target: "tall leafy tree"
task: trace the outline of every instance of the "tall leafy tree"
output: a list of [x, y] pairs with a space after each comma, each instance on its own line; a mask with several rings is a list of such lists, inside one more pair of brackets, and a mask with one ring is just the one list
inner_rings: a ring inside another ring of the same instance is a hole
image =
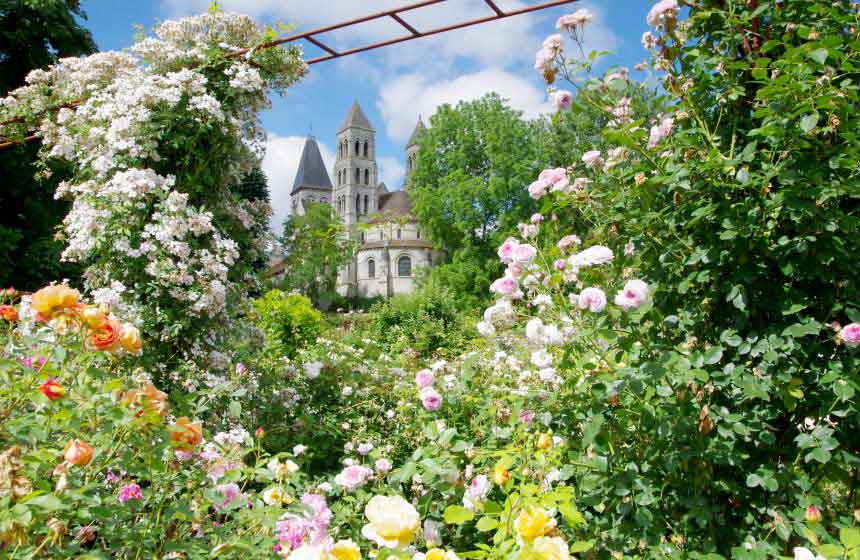
[[[0, 286], [14, 285], [20, 289], [33, 289], [50, 280], [78, 276], [78, 268], [62, 264], [59, 258], [63, 243], [54, 239], [54, 230], [68, 210], [67, 203], [54, 200], [55, 187], [65, 171], [60, 167], [51, 170], [38, 181], [33, 178], [38, 171], [33, 164], [39, 146], [31, 143], [0, 152], [0, 166], [3, 170], [3, 186], [0, 190], [0, 268]], [[95, 52], [96, 45], [89, 31], [82, 27], [75, 18], [86, 18], [78, 0], [0, 0], [0, 91], [4, 95], [23, 84], [27, 73], [34, 69], [46, 67], [61, 57], [78, 56]]]
[[356, 241], [344, 235], [344, 223], [330, 205], [306, 203], [304, 214], [291, 215], [284, 223], [283, 236], [281, 240], [286, 252], [285, 262], [286, 276], [284, 283], [284, 290], [296, 290], [309, 297], [317, 305], [325, 307], [335, 295], [338, 271], [352, 260], [356, 247]]
[[428, 236], [448, 252], [448, 262], [430, 273], [436, 280], [461, 286], [477, 297], [483, 297], [492, 277], [500, 272], [497, 261], [492, 258], [499, 242], [516, 230], [516, 224], [527, 219], [537, 207], [525, 188], [535, 177], [540, 168], [539, 159], [540, 150], [535, 141], [535, 128], [496, 94], [489, 94], [478, 100], [460, 103], [455, 107], [444, 104], [430, 120], [431, 125], [421, 138], [417, 164], [408, 185], [415, 212]]

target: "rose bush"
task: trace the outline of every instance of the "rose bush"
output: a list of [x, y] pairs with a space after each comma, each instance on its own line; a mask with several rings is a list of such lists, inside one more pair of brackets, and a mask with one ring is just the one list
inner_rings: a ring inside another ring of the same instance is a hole
[[[644, 43], [652, 50], [664, 97], [646, 96], [624, 68], [598, 78], [589, 73], [596, 54], [579, 63], [567, 56], [570, 41], [581, 48], [591, 16], [586, 9], [564, 17], [537, 53], [537, 68], [549, 84], [567, 77], [578, 92], [551, 91], [559, 111], [601, 111], [606, 121], [599, 144], [578, 147], [521, 187], [541, 208], [497, 249], [503, 274], [490, 285], [494, 301], [476, 324], [480, 342], [461, 335], [455, 307], [437, 298], [415, 306], [382, 305], [365, 317], [297, 341], [278, 313], [282, 293], [261, 299], [262, 332], [245, 320], [243, 304], [232, 307], [225, 334], [201, 341], [196, 330], [177, 330], [181, 343], [166, 337], [158, 292], [140, 282], [122, 298], [91, 302], [66, 285], [51, 285], [30, 296], [4, 290], [0, 310], [3, 348], [0, 357], [0, 552], [9, 557], [284, 557], [319, 560], [399, 557], [418, 560], [620, 558], [857, 558], [860, 553], [857, 401], [860, 335], [856, 273], [858, 195], [851, 156], [855, 153], [857, 12], [849, 2], [698, 1], [682, 10], [674, 0], [661, 0], [647, 16]], [[150, 217], [198, 223], [202, 210], [183, 206], [179, 183], [132, 167], [161, 192]], [[195, 36], [163, 56], [208, 58], [193, 45], [220, 16], [162, 28], [169, 37]], [[157, 361], [165, 344], [218, 348], [201, 361], [191, 349], [165, 371]], [[106, 257], [106, 269], [91, 268], [88, 281], [96, 298], [119, 263]], [[188, 118], [215, 108], [210, 100], [189, 98]], [[217, 47], [221, 73], [240, 73]], [[151, 282], [172, 282], [167, 266], [151, 273]], [[429, 318], [455, 334], [422, 330]], [[95, 162], [73, 149], [74, 156], [98, 176]], [[196, 262], [190, 253], [177, 257], [181, 267]], [[439, 343], [453, 337], [440, 360]]]

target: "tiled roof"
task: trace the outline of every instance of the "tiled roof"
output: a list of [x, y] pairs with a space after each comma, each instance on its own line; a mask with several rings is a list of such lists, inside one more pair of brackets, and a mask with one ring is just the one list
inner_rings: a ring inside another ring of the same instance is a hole
[[332, 190], [332, 184], [323, 161], [317, 142], [313, 136], [309, 136], [306, 140], [301, 157], [300, 162], [294, 182], [291, 194], [295, 194], [302, 188], [314, 188], [318, 190]]

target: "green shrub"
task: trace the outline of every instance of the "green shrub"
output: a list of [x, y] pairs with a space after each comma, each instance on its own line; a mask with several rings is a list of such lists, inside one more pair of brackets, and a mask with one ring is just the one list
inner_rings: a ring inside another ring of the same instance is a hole
[[296, 294], [288, 294], [279, 290], [272, 290], [254, 302], [259, 315], [259, 324], [266, 335], [268, 344], [277, 346], [286, 356], [294, 357], [299, 348], [315, 340], [322, 330], [322, 316], [311, 304], [309, 298]]
[[410, 349], [425, 355], [435, 351], [453, 351], [463, 347], [468, 337], [463, 319], [460, 315], [454, 296], [446, 288], [445, 289], [421, 290], [413, 294], [396, 296], [371, 308], [370, 330], [373, 336], [389, 351], [401, 351]]

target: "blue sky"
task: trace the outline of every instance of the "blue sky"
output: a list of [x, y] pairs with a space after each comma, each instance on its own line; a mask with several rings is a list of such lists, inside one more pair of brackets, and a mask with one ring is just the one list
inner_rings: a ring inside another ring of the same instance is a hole
[[[354, 100], [358, 100], [376, 129], [378, 161], [382, 178], [390, 188], [399, 188], [403, 180], [403, 148], [420, 114], [427, 120], [438, 105], [477, 97], [495, 90], [530, 117], [550, 110], [544, 84], [533, 67], [534, 55], [544, 37], [555, 32], [554, 23], [559, 16], [585, 6], [596, 16], [586, 31], [586, 48], [614, 51], [602, 66], [623, 65], [631, 68], [648, 55], [639, 42], [652, 0], [586, 0], [563, 6], [417, 40], [312, 66], [309, 75], [282, 98], [274, 96], [272, 108], [261, 116], [269, 137], [268, 153], [262, 165], [268, 176], [277, 223], [287, 214], [288, 197], [304, 138], [312, 128], [331, 170], [335, 133]], [[157, 21], [206, 11], [210, 0], [82, 0], [82, 6], [88, 17], [87, 25], [101, 50], [123, 49], [132, 43], [136, 24], [150, 29]], [[311, 29], [410, 3], [416, 0], [221, 0], [226, 10], [248, 14], [262, 23], [282, 22], [293, 24], [296, 30]], [[491, 14], [483, 0], [449, 0], [444, 3], [403, 14], [404, 19], [421, 30]], [[366, 23], [349, 32], [334, 32], [319, 37], [337, 49], [394, 37], [404, 33], [395, 22]], [[535, 4], [540, 0], [495, 0], [504, 11]], [[322, 51], [305, 42], [306, 57], [314, 57]]]

